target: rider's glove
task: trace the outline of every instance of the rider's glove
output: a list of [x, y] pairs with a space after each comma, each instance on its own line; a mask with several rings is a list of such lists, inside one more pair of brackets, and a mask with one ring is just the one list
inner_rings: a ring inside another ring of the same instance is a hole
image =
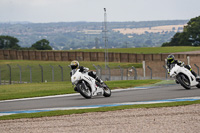
[[80, 71], [80, 72], [84, 72], [84, 73], [88, 71], [89, 69], [85, 67], [81, 66], [79, 67]]
[[168, 69], [167, 68], [168, 74], [170, 74], [170, 70]]
[[180, 64], [182, 65], [181, 66], [183, 67], [184, 66], [184, 62]]
[[182, 68], [184, 66], [184, 62], [180, 61], [178, 61], [178, 65], [179, 63]]
[[84, 67], [82, 66], [79, 67], [81, 73], [82, 72], [84, 71]]

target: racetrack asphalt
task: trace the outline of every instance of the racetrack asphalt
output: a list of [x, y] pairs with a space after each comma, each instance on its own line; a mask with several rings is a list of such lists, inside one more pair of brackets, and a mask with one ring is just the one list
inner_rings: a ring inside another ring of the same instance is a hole
[[160, 85], [162, 86], [140, 87], [133, 88], [118, 90], [113, 90], [112, 92], [112, 96], [107, 98], [106, 98], [102, 96], [98, 96], [91, 99], [87, 99], [83, 98], [80, 94], [65, 95], [39, 98], [21, 99], [2, 101], [0, 101], [0, 112], [12, 111], [25, 110], [37, 109], [50, 108], [74, 107], [82, 106], [95, 105], [111, 104], [118, 103], [133, 102], [146, 101], [159, 100], [177, 98], [192, 97], [196, 97], [200, 96], [200, 89], [194, 87], [190, 90], [185, 90], [182, 86], [178, 85]]

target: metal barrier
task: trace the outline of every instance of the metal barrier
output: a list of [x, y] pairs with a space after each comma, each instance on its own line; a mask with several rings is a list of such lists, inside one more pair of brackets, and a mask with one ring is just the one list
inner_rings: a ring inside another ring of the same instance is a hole
[[108, 70], [108, 79], [106, 80], [110, 81], [111, 79], [111, 75], [110, 68], [107, 64], [106, 67]]
[[[133, 70], [134, 72], [134, 76], [133, 76], [135, 81], [136, 79], [137, 81], [137, 72], [136, 68], [132, 66], [133, 67], [128, 68], [127, 71], [127, 80], [129, 80], [128, 76], [129, 77], [128, 75], [130, 74], [130, 77], [132, 73], [133, 75]], [[129, 69], [130, 69], [130, 70], [129, 71]], [[131, 78], [131, 79], [132, 79], [133, 78]]]
[[195, 63], [194, 65], [197, 69], [198, 75], [199, 77], [199, 68]]
[[0, 86], [1, 84], [1, 65], [0, 67]]
[[102, 69], [99, 65], [97, 66], [99, 69], [99, 77], [102, 78]]
[[128, 73], [132, 73], [132, 68], [130, 71], [129, 69], [131, 68], [127, 68], [126, 76], [126, 80], [130, 80], [129, 79], [128, 77], [131, 75]]
[[10, 85], [12, 81], [11, 76], [11, 67], [8, 63], [7, 65], [9, 69], [9, 74], [10, 80], [9, 78], [9, 83]]
[[134, 79], [137, 80], [137, 71], [135, 67], [133, 65], [132, 68], [134, 71]]
[[31, 66], [28, 65], [27, 67], [29, 68], [30, 72], [30, 83], [32, 83], [32, 70]]
[[167, 80], [168, 76], [168, 72], [167, 68], [163, 65], [163, 67], [165, 70], [165, 77]]
[[150, 71], [150, 79], [152, 79], [152, 70], [148, 65], [147, 67]]
[[42, 78], [41, 82], [43, 82], [43, 68], [39, 63], [39, 67], [41, 68], [41, 80]]
[[122, 81], [123, 79], [123, 68], [121, 68], [120, 64], [118, 67], [120, 68], [121, 78]]
[[54, 82], [54, 68], [51, 64], [50, 66], [52, 70], [52, 82]]
[[63, 67], [59, 65], [59, 66], [61, 70], [61, 81], [65, 81], [63, 79]]
[[20, 73], [20, 83], [22, 83], [22, 70], [20, 65], [18, 64], [16, 65], [19, 67]]

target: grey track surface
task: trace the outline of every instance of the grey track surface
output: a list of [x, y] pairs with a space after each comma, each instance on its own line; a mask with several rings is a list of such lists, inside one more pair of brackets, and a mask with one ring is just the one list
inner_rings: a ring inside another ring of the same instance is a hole
[[72, 96], [67, 96], [54, 98], [36, 99], [20, 101], [14, 101], [0, 102], [0, 112], [9, 111], [25, 110], [34, 109], [48, 108], [67, 107], [81, 106], [94, 105], [98, 105], [107, 104], [118, 103], [129, 102], [144, 101], [159, 100], [176, 98], [189, 97], [200, 96], [200, 89], [196, 88], [192, 88], [191, 90], [186, 90], [182, 87], [179, 85], [172, 85], [168, 86], [164, 86], [154, 87], [149, 89], [133, 90], [129, 90], [116, 92], [112, 92], [112, 96], [107, 98], [106, 98], [102, 96], [95, 97], [91, 99], [86, 99], [81, 96], [82, 95]]

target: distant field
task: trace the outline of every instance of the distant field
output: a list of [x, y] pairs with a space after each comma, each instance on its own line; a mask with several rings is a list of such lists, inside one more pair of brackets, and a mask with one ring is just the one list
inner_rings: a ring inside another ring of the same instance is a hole
[[[166, 53], [170, 53], [183, 52], [192, 51], [196, 51], [200, 50], [200, 47], [184, 46], [178, 46], [174, 47], [151, 47], [135, 48], [120, 48], [108, 49], [108, 52], [123, 53], [128, 53], [145, 54], [151, 54]], [[72, 50], [75, 51], [92, 52], [104, 52], [104, 49], [83, 49], [79, 50]]]
[[183, 29], [184, 25], [167, 25], [165, 26], [158, 26], [154, 27], [142, 28], [131, 28], [133, 29], [127, 28], [113, 29], [113, 31], [118, 32], [118, 31], [123, 34], [137, 34], [142, 35], [140, 34], [145, 34], [145, 32], [154, 33], [161, 33], [161, 34], [163, 33], [172, 31], [177, 32], [179, 31], [180, 33]]

